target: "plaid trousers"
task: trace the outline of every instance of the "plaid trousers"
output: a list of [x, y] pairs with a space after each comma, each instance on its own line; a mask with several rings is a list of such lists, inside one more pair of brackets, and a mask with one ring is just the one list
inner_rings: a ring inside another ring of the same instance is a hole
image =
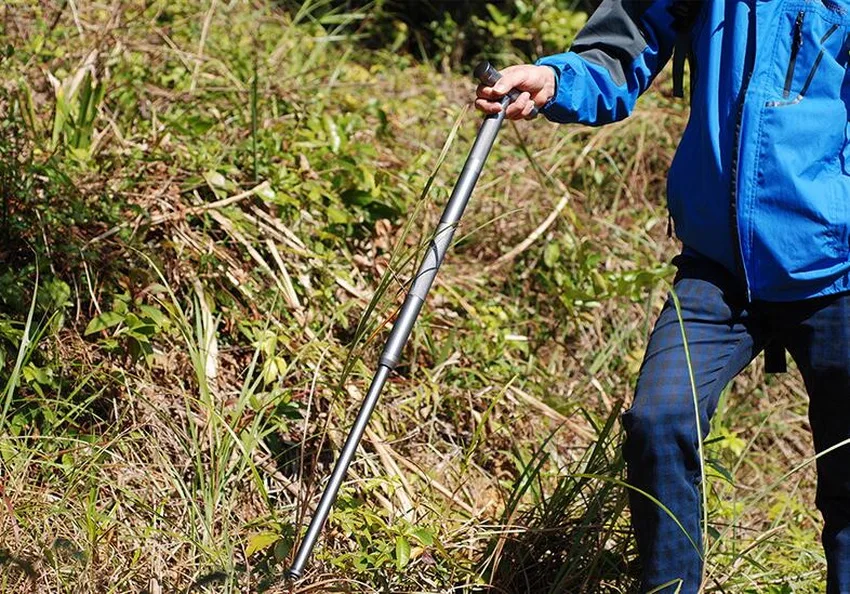
[[[742, 284], [724, 268], [690, 251], [673, 259], [678, 269], [673, 290], [678, 297], [698, 401], [699, 426], [705, 438], [722, 389], [771, 341], [780, 341], [796, 361], [810, 398], [809, 417], [817, 453], [850, 438], [850, 294], [793, 302], [748, 302]], [[666, 302], [652, 332], [637, 383], [633, 406], [621, 416], [626, 435], [623, 452], [627, 465], [632, 520], [643, 570], [641, 592], [697, 593], [702, 569], [700, 467], [694, 399], [679, 320], [672, 296]], [[827, 561], [827, 594], [850, 594], [850, 445], [842, 446], [818, 459], [817, 505], [824, 519], [822, 539]], [[681, 528], [662, 507], [641, 493], [648, 493], [676, 516]]]

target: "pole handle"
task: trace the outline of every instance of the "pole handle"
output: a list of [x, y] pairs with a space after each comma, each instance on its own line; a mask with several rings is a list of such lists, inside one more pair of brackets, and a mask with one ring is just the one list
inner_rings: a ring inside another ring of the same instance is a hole
[[[473, 72], [474, 77], [486, 86], [491, 87], [495, 85], [502, 77], [498, 70], [488, 61], [483, 61], [476, 66]], [[517, 89], [511, 89], [507, 94], [511, 102], [515, 100], [519, 97], [520, 93]], [[535, 106], [529, 115], [530, 119], [536, 117], [540, 110]]]

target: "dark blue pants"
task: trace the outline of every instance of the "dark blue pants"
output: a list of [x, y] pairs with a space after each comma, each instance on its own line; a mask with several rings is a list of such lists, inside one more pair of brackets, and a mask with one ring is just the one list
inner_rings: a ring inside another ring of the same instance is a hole
[[[699, 405], [699, 425], [705, 438], [722, 389], [771, 341], [781, 340], [798, 365], [810, 398], [809, 416], [817, 453], [850, 438], [850, 294], [790, 303], [748, 302], [738, 281], [725, 269], [701, 257], [681, 255], [673, 261], [679, 267], [673, 290], [678, 295]], [[637, 384], [633, 407], [621, 417], [626, 433], [624, 452], [628, 467], [632, 519], [644, 572], [642, 591], [647, 592], [667, 583], [673, 584], [657, 592], [690, 594], [698, 591], [701, 572], [701, 500], [697, 426], [691, 383], [679, 319], [671, 296], [666, 303], [652, 333]], [[850, 444], [818, 458], [817, 505], [825, 521], [822, 538], [827, 560], [827, 594], [850, 594]], [[650, 494], [674, 514], [688, 534], [659, 506], [638, 491]]]

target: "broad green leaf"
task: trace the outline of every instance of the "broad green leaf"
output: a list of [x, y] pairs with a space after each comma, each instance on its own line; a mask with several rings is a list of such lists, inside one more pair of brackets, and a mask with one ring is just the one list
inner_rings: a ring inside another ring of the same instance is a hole
[[399, 570], [403, 569], [408, 563], [410, 559], [410, 555], [411, 551], [409, 542], [403, 536], [399, 536], [396, 538], [395, 557], [396, 565]]
[[87, 326], [84, 332], [85, 336], [116, 326], [123, 321], [124, 316], [111, 310], [110, 312], [105, 312], [93, 318]]
[[434, 543], [434, 537], [431, 531], [421, 528], [417, 528], [412, 531], [412, 535], [424, 546], [432, 546]]
[[265, 200], [269, 201], [273, 201], [276, 196], [276, 192], [268, 185], [264, 185], [257, 190], [256, 194]]
[[147, 305], [139, 305], [139, 311], [152, 322], [158, 326], [163, 326], [167, 322], [167, 318], [159, 308]]
[[544, 250], [544, 255], [543, 259], [547, 267], [552, 268], [554, 267], [558, 260], [560, 255], [560, 250], [559, 246], [557, 242], [550, 242]]
[[273, 550], [275, 559], [279, 562], [286, 560], [290, 552], [292, 547], [292, 543], [290, 540], [282, 538], [275, 544]]
[[330, 205], [327, 209], [327, 214], [329, 222], [335, 224], [344, 224], [350, 221], [350, 217], [348, 213], [340, 209]]
[[246, 555], [250, 556], [258, 552], [266, 549], [275, 544], [280, 538], [278, 534], [273, 532], [262, 532], [249, 537], [248, 544], [246, 550]]
[[36, 382], [42, 384], [46, 384], [50, 383], [52, 372], [50, 369], [37, 367], [29, 362], [23, 369], [23, 378], [29, 383]]

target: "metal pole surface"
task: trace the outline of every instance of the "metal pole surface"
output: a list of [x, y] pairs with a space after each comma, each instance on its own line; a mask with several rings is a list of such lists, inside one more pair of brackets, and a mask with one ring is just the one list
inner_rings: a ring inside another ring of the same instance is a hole
[[[379, 360], [379, 365], [363, 404], [350, 431], [291, 567], [286, 576], [296, 580], [301, 576], [335, 500], [342, 482], [354, 455], [389, 374], [398, 364], [401, 354], [443, 259], [504, 119], [506, 108], [518, 94], [513, 91], [501, 100], [502, 108], [499, 113], [485, 116], [457, 183], [445, 208], [434, 236], [431, 240]], [[490, 87], [501, 76], [490, 64], [485, 62], [475, 69], [475, 76]]]

